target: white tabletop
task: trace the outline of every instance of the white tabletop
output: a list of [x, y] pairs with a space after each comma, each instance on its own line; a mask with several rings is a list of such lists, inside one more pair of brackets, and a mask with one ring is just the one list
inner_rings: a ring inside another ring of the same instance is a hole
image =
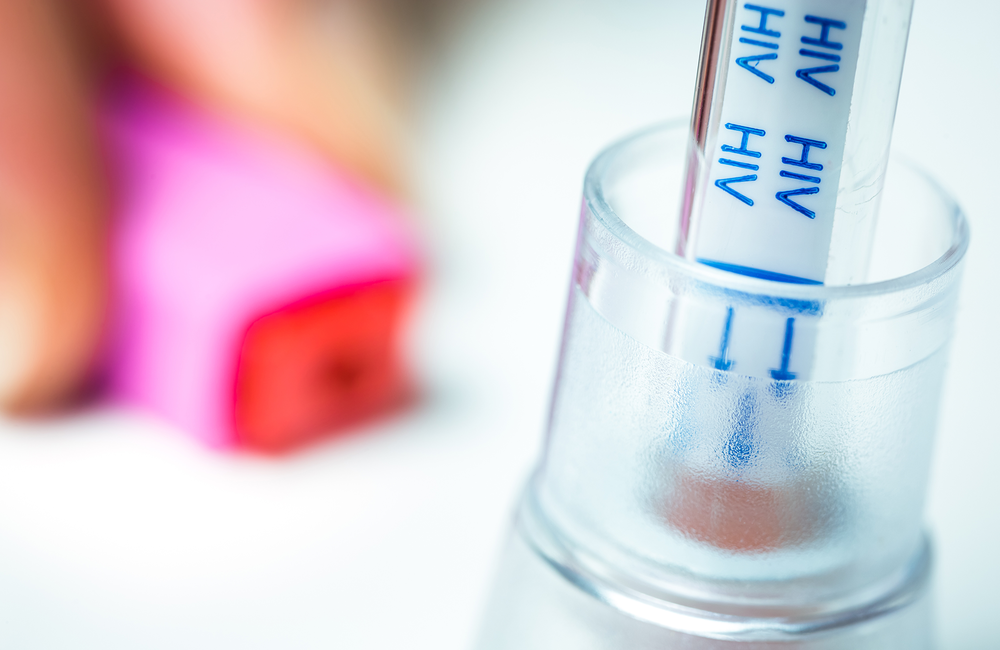
[[[704, 5], [684, 0], [501, 0], [474, 7], [444, 49], [443, 60], [428, 82], [416, 160], [432, 262], [426, 295], [416, 319], [413, 349], [426, 394], [414, 410], [291, 457], [277, 460], [211, 453], [143, 414], [96, 410], [45, 423], [0, 423], [0, 646], [7, 648], [285, 648], [465, 648], [474, 633], [516, 496], [539, 448], [565, 303], [583, 172], [598, 149], [633, 129], [689, 111]], [[939, 551], [936, 584], [941, 647], [956, 649], [1000, 646], [989, 616], [997, 603], [1000, 470], [1000, 425], [991, 412], [1000, 388], [994, 368], [1000, 361], [996, 330], [1000, 239], [996, 171], [1000, 163], [1000, 73], [993, 62], [1000, 4], [983, 0], [918, 0], [894, 143], [934, 172], [968, 210], [974, 234], [942, 416], [928, 512]]]

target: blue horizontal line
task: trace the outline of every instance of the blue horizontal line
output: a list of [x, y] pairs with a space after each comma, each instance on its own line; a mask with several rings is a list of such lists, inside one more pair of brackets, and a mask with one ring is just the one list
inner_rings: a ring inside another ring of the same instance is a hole
[[818, 177], [800, 174], [786, 171], [787, 170], [782, 170], [779, 175], [784, 178], [788, 178], [820, 184], [822, 180]]
[[841, 56], [802, 48], [798, 53], [802, 56], [817, 58], [837, 62], [841, 62]]
[[759, 171], [759, 166], [755, 164], [746, 163], [724, 158], [720, 158], [719, 161], [721, 164], [728, 165], [751, 170], [755, 171]]
[[823, 282], [813, 280], [749, 267], [698, 258], [698, 262], [718, 269], [750, 277], [767, 280], [786, 283], [808, 285], [823, 285]]
[[764, 47], [770, 49], [779, 49], [779, 45], [775, 43], [768, 42], [742, 37], [739, 40], [740, 43], [754, 45]]

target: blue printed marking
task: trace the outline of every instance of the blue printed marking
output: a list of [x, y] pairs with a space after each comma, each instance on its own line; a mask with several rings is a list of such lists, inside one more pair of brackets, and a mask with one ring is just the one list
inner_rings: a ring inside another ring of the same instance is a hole
[[742, 468], [752, 462], [758, 454], [756, 430], [758, 425], [758, 409], [756, 401], [752, 393], [746, 392], [740, 398], [734, 414], [735, 423], [731, 434], [723, 450], [724, 457], [733, 468]]
[[733, 308], [729, 307], [720, 345], [719, 357], [709, 357], [709, 360], [716, 369], [722, 371], [729, 371], [735, 363], [728, 358], [729, 350], [729, 342], [734, 312]]
[[[794, 284], [811, 285], [822, 285], [823, 282], [795, 276], [749, 267], [701, 258], [697, 258], [697, 262], [714, 268], [750, 277], [772, 281]], [[809, 309], [814, 309], [812, 303], [807, 303], [803, 301], [803, 305], [807, 305]]]
[[749, 71], [770, 84], [773, 84], [775, 80], [774, 77], [758, 69], [759, 62], [766, 60], [774, 60], [778, 58], [777, 53], [770, 53], [768, 54], [756, 55], [752, 56], [740, 57], [736, 59], [737, 65]]
[[800, 49], [798, 53], [802, 56], [817, 58], [830, 61], [837, 62], [841, 61], [841, 56], [839, 55], [822, 52], [806, 49]]
[[715, 181], [715, 185], [749, 206], [754, 206], [754, 201], [736, 190], [729, 187], [729, 183], [749, 182], [756, 181], [759, 177], [755, 174], [745, 176], [723, 179], [719, 179]]
[[796, 379], [796, 373], [790, 372], [789, 369], [794, 333], [794, 326], [795, 318], [788, 318], [786, 324], [780, 368], [771, 370], [770, 374], [773, 379], [779, 381], [789, 381]]
[[783, 10], [775, 9], [752, 4], [745, 4], [744, 6], [747, 10], [761, 12], [759, 25], [755, 27], [744, 25], [740, 26], [743, 31], [754, 33], [777, 38], [781, 36], [780, 32], [772, 30], [767, 27], [767, 21], [770, 16], [782, 17], [786, 14]]
[[838, 63], [833, 65], [802, 69], [796, 70], [796, 77], [805, 81], [832, 97], [836, 94], [836, 90], [830, 86], [812, 77], [812, 75], [821, 73], [836, 72], [840, 70]]
[[[824, 305], [823, 301], [794, 299], [748, 292], [714, 286], [710, 284], [700, 283], [700, 288], [710, 294], [716, 296], [730, 304], [734, 304], [763, 307], [768, 310], [799, 315], [821, 316], [824, 312]], [[824, 283], [807, 280], [803, 283], [800, 279], [799, 284], [821, 285]], [[715, 267], [715, 263], [698, 258], [698, 262]]]
[[816, 213], [809, 209], [790, 199], [789, 197], [795, 196], [816, 194], [821, 190], [817, 187], [804, 188], [779, 192], [775, 195], [778, 200], [811, 219], [815, 219]]
[[726, 165], [733, 166], [754, 171], [759, 171], [759, 165], [737, 161], [729, 159], [724, 158], [720, 158], [719, 163]]
[[[821, 31], [819, 38], [805, 36], [801, 37], [801, 42], [808, 45], [839, 51], [843, 49], [843, 43], [830, 40], [830, 33], [831, 29], [843, 30], [847, 28], [847, 23], [838, 20], [808, 15], [804, 18], [807, 23], [820, 25]], [[838, 64], [831, 65], [800, 69], [796, 71], [796, 77], [805, 81], [830, 96], [835, 96], [836, 90], [831, 86], [815, 78], [813, 75], [837, 72], [841, 69]], [[840, 61], [840, 56], [800, 48], [800, 55], [831, 61]]]
[[800, 144], [803, 148], [800, 160], [784, 157], [782, 159], [782, 163], [817, 171], [823, 171], [823, 164], [813, 163], [808, 161], [809, 154], [812, 147], [819, 149], [827, 149], [827, 143], [826, 142], [790, 135], [785, 135], [786, 142]]
[[739, 125], [732, 123], [726, 123], [725, 128], [729, 130], [742, 132], [742, 138], [740, 148], [735, 148], [729, 145], [721, 145], [722, 152], [731, 153], [757, 158], [761, 157], [761, 152], [749, 150], [748, 145], [750, 135], [765, 136], [766, 132], [763, 130]]
[[801, 42], [808, 45], [812, 45], [837, 50], [843, 50], [843, 44], [838, 42], [829, 41], [830, 32], [831, 28], [843, 30], [847, 29], [847, 24], [842, 21], [814, 16], [806, 15], [805, 22], [812, 24], [817, 24], [821, 26], [821, 35], [819, 39], [808, 37], [802, 37]]
[[818, 177], [799, 174], [783, 170], [779, 173], [781, 177], [794, 179], [808, 182], [817, 183], [817, 184], [821, 183], [821, 179]]
[[739, 40], [740, 43], [764, 47], [769, 49], [773, 49], [775, 50], [779, 49], [779, 45], [776, 43], [762, 41], [748, 38], [744, 37], [740, 37]]

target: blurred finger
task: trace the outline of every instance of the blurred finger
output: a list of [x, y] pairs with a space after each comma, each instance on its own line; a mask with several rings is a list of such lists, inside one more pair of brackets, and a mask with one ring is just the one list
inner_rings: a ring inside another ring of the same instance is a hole
[[360, 0], [336, 0], [329, 2], [265, 0], [103, 0], [129, 50], [147, 72], [209, 105], [291, 132], [315, 144], [351, 170], [390, 191], [399, 191], [403, 184], [400, 170], [401, 130], [398, 104], [393, 98], [399, 79], [394, 63], [392, 39], [371, 3]]
[[105, 206], [102, 179], [83, 78], [76, 64], [67, 35], [54, 3], [46, 0], [0, 0], [0, 406], [10, 410], [38, 410], [57, 403], [78, 386], [91, 364], [101, 332], [105, 295], [103, 263]]

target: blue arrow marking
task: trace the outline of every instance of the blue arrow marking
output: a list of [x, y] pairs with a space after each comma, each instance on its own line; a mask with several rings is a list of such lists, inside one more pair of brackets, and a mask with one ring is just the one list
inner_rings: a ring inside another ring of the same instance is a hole
[[744, 393], [740, 398], [736, 407], [735, 418], [735, 424], [722, 451], [725, 459], [733, 468], [740, 469], [752, 463], [758, 456], [758, 438], [756, 434], [758, 423], [758, 408], [756, 400], [752, 394]]
[[771, 369], [770, 374], [773, 379], [779, 381], [789, 381], [796, 379], [796, 373], [790, 372], [789, 368], [794, 332], [794, 318], [788, 318], [786, 324], [780, 369]]
[[734, 362], [728, 359], [729, 349], [729, 341], [734, 311], [732, 307], [729, 307], [720, 345], [720, 352], [718, 357], [709, 357], [709, 360], [715, 369], [722, 371], [729, 371], [734, 364]]

